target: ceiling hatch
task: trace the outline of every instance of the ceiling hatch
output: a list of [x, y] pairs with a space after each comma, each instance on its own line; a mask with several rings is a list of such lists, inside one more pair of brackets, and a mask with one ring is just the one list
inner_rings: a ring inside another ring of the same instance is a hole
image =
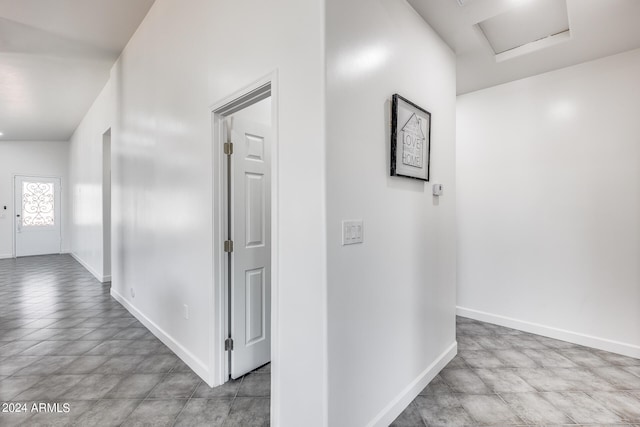
[[570, 32], [567, 9], [566, 0], [538, 0], [524, 2], [505, 13], [495, 16], [478, 23], [478, 26], [496, 55], [497, 60], [504, 59], [544, 48], [563, 40], [567, 40], [570, 36]]

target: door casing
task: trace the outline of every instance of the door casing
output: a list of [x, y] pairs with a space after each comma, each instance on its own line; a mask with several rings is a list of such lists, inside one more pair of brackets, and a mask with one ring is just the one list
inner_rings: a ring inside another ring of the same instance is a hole
[[211, 330], [210, 364], [213, 368], [208, 382], [209, 386], [219, 386], [226, 382], [229, 376], [229, 370], [227, 353], [224, 348], [224, 342], [229, 326], [228, 302], [230, 297], [227, 291], [227, 255], [222, 248], [226, 237], [228, 220], [227, 215], [228, 209], [226, 197], [227, 181], [227, 159], [223, 151], [224, 143], [224, 118], [268, 96], [271, 96], [271, 119], [272, 141], [270, 149], [271, 161], [271, 346], [271, 425], [276, 425], [279, 418], [277, 411], [279, 398], [279, 343], [278, 302], [279, 298], [278, 273], [279, 256], [278, 203], [278, 94], [277, 70], [225, 98], [211, 107], [212, 115], [213, 153], [213, 257], [213, 284], [210, 297], [211, 311], [210, 324], [216, 325]]

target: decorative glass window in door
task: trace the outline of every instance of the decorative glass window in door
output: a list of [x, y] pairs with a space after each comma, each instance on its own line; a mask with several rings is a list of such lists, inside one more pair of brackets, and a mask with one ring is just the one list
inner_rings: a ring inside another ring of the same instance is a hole
[[22, 195], [22, 227], [37, 226], [55, 226], [54, 203], [54, 183], [30, 182], [23, 182]]

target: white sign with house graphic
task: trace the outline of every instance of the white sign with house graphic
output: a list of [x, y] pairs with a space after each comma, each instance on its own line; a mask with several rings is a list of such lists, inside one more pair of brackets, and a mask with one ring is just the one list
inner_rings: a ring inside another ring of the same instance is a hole
[[392, 107], [391, 176], [400, 176], [414, 178], [429, 181], [429, 165], [431, 113], [396, 94], [393, 96]]
[[422, 121], [416, 114], [412, 114], [410, 119], [406, 123], [402, 129], [402, 139], [403, 143], [402, 162], [405, 165], [421, 168], [423, 167], [424, 149], [426, 138]]

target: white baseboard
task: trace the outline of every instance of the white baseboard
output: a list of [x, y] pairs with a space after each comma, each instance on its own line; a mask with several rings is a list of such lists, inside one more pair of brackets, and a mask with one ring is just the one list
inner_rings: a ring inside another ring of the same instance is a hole
[[[0, 254], [0, 259], [9, 259], [14, 258], [16, 257], [12, 254]], [[73, 255], [69, 252], [60, 252], [61, 256], [62, 254], [66, 254]]]
[[408, 406], [418, 395], [449, 362], [454, 358], [457, 353], [457, 342], [455, 342], [430, 365], [398, 395], [372, 420], [366, 425], [369, 427], [385, 427], [390, 425]]
[[585, 334], [522, 320], [457, 306], [457, 315], [468, 318], [511, 328], [547, 337], [561, 340], [584, 346], [595, 348], [619, 354], [630, 357], [640, 358], [640, 346]]
[[93, 269], [88, 263], [83, 260], [76, 254], [72, 252], [71, 251], [70, 255], [87, 270], [98, 280], [102, 283], [108, 282], [111, 280], [111, 276], [103, 276]]
[[194, 371], [199, 376], [205, 381], [209, 381], [210, 375], [208, 367], [199, 359], [177, 341], [130, 303], [112, 287], [111, 290], [111, 296], [115, 299], [122, 305], [153, 334], [168, 347]]

